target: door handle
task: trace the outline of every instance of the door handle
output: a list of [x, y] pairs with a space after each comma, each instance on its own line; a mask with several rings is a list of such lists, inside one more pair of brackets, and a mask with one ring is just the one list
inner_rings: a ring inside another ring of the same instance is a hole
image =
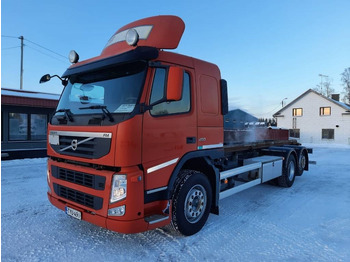
[[187, 144], [195, 144], [196, 142], [196, 137], [187, 137], [186, 140]]

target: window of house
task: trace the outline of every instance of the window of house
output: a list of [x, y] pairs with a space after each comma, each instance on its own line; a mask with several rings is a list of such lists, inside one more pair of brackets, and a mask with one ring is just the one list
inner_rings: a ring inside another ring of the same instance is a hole
[[15, 141], [18, 140], [27, 140], [28, 138], [28, 115], [23, 113], [9, 113], [9, 140]]
[[[186, 71], [184, 74], [182, 96], [181, 100], [177, 101], [168, 102], [164, 102], [157, 105], [153, 106], [152, 110], [150, 111], [152, 115], [157, 116], [172, 114], [186, 113], [190, 111], [190, 76]], [[151, 105], [154, 102], [158, 101], [163, 98], [164, 94], [164, 88], [166, 81], [166, 70], [163, 68], [157, 68], [155, 74], [152, 87], [152, 91], [150, 101]]]
[[47, 115], [39, 114], [32, 114], [30, 115], [31, 121], [31, 127], [30, 125], [31, 131], [31, 140], [44, 140], [46, 139], [47, 129]]
[[322, 129], [322, 139], [334, 139], [334, 129]]
[[303, 109], [301, 108], [293, 108], [292, 115], [295, 116], [302, 116], [303, 114]]
[[320, 115], [323, 116], [331, 115], [331, 107], [320, 107]]
[[290, 129], [289, 132], [289, 136], [295, 138], [300, 138], [300, 129]]
[[45, 140], [47, 132], [47, 114], [37, 114], [15, 113], [9, 113], [9, 140], [12, 141], [40, 140]]

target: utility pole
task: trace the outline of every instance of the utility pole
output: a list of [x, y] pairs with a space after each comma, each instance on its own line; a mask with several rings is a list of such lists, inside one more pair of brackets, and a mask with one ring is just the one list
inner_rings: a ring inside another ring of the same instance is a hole
[[23, 87], [23, 51], [24, 47], [23, 49], [24, 45], [23, 42], [24, 38], [25, 37], [21, 36], [19, 38], [21, 41], [21, 61], [20, 76], [20, 88], [22, 91]]

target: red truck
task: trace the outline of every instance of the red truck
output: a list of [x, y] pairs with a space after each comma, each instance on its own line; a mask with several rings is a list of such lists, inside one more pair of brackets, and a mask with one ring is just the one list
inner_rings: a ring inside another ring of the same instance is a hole
[[[72, 50], [69, 57], [72, 64], [60, 78], [64, 87], [57, 109], [48, 126], [48, 139], [47, 152], [49, 156], [47, 174], [49, 199], [52, 204], [74, 218], [84, 220], [104, 228], [123, 233], [136, 233], [164, 226], [171, 223], [177, 231], [184, 235], [192, 235], [202, 229], [210, 213], [219, 214], [219, 200], [253, 186], [270, 181], [283, 187], [291, 187], [296, 176], [300, 176], [309, 167], [308, 150], [293, 140], [289, 140], [288, 130], [268, 129], [224, 130], [223, 117], [228, 112], [227, 85], [225, 80], [221, 79], [219, 67], [202, 60], [163, 50], [177, 48], [186, 24], [177, 16], [155, 16], [136, 21], [119, 29], [110, 39], [99, 56], [80, 62], [78, 54]], [[40, 81], [45, 82], [56, 76], [44, 75]]]

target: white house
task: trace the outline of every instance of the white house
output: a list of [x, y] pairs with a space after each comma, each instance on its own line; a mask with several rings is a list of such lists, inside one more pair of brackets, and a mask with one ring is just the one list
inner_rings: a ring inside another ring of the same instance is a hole
[[339, 95], [332, 95], [332, 99], [326, 97], [311, 89], [310, 89], [274, 114], [274, 116], [277, 120], [277, 126], [283, 128], [290, 129], [290, 136], [295, 138], [302, 143], [320, 143], [343, 144], [350, 144], [350, 105], [340, 102], [339, 101]]

